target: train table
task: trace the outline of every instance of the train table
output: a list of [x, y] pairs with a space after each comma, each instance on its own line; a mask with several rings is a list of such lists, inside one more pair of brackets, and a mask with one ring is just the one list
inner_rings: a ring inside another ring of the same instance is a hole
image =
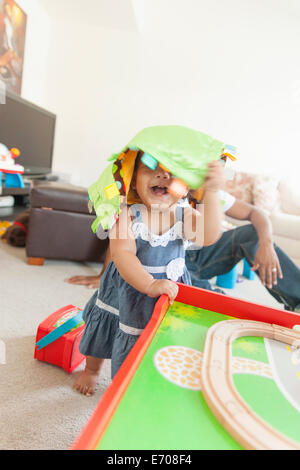
[[161, 296], [156, 304], [152, 318], [105, 393], [91, 418], [71, 449], [120, 450], [281, 449], [300, 449], [300, 357], [298, 347], [300, 343], [300, 315], [264, 306], [178, 283], [179, 292], [175, 302], [170, 306], [167, 295]]

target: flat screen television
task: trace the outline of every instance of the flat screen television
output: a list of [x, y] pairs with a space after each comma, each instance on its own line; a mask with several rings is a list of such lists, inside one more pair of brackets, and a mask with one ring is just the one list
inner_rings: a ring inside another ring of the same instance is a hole
[[33, 177], [43, 176], [51, 173], [55, 133], [56, 115], [23, 99], [16, 95], [7, 91], [5, 104], [0, 104], [0, 142], [10, 148], [15, 147], [19, 149], [22, 155], [15, 162], [24, 166], [24, 176]]

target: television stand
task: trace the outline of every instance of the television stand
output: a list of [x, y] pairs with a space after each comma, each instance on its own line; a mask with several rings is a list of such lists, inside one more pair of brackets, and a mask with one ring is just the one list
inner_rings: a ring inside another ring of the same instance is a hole
[[9, 196], [7, 195], [16, 196], [26, 196], [30, 194], [31, 188], [32, 185], [30, 183], [26, 183], [24, 188], [14, 187], [4, 187], [0, 188], [0, 197], [3, 196]]
[[24, 179], [26, 180], [30, 180], [34, 181], [38, 180], [45, 181], [58, 181], [59, 177], [55, 174], [50, 173], [48, 174], [31, 174], [23, 175]]
[[10, 207], [0, 207], [0, 220], [14, 221], [18, 215], [25, 211], [29, 206], [29, 197], [32, 186], [30, 183], [26, 183], [24, 188], [14, 187], [8, 187], [0, 186], [0, 197], [5, 196], [13, 196], [15, 199], [15, 204]]

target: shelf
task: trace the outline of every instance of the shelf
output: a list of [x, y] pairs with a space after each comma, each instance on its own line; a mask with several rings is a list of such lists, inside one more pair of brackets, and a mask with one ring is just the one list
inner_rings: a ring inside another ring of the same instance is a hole
[[3, 196], [7, 196], [12, 195], [10, 196], [25, 195], [29, 195], [31, 190], [31, 185], [26, 183], [25, 188], [21, 188], [17, 187], [13, 188], [2, 187], [2, 192], [1, 190], [1, 186], [0, 189], [0, 197]]
[[4, 221], [2, 220], [13, 222], [21, 213], [25, 212], [28, 208], [28, 206], [22, 205], [14, 205], [16, 206], [8, 207], [1, 207], [0, 210], [0, 220]]

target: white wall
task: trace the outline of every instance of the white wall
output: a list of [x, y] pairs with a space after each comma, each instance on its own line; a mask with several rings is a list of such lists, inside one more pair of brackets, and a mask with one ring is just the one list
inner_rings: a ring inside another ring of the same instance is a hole
[[184, 2], [177, 0], [155, 0], [147, 1], [133, 0], [141, 28], [143, 53], [140, 65], [140, 70], [147, 70], [146, 113], [162, 120], [180, 122], [202, 130], [239, 147], [239, 160], [237, 167], [255, 171], [289, 171], [295, 164], [300, 171], [298, 150], [300, 113], [300, 64], [298, 57], [300, 46], [300, 12], [298, 4], [298, 16], [286, 6], [290, 3], [279, 0], [205, 0], [188, 0]]
[[26, 99], [33, 102], [38, 105], [50, 108], [52, 104], [47, 101], [48, 87], [48, 57], [51, 40], [50, 36], [51, 26], [51, 20], [44, 10], [41, 8], [36, 0], [17, 0], [18, 5], [24, 10], [27, 15], [27, 26], [25, 47], [23, 76], [22, 87], [22, 96]]
[[[235, 168], [265, 172], [279, 172], [294, 171], [295, 166], [299, 167], [298, 151], [300, 112], [300, 63], [297, 56], [300, 46], [300, 21], [299, 10], [286, 9], [286, 0], [161, 0], [132, 0], [139, 31], [111, 27], [103, 27], [103, 17], [96, 26], [94, 21], [74, 22], [55, 19], [51, 24], [45, 18], [45, 28], [32, 23], [31, 40], [27, 41], [23, 95], [41, 100], [58, 115], [57, 131], [54, 160], [54, 170], [72, 174], [72, 182], [86, 186], [93, 182], [104, 167], [106, 158], [127, 143], [135, 133], [147, 125], [176, 123], [197, 128], [239, 148], [239, 160]], [[46, 51], [39, 71], [38, 65], [41, 40]], [[40, 77], [38, 82], [31, 81], [30, 75]], [[33, 4], [32, 0], [23, 0], [22, 3]], [[50, 0], [58, 5], [63, 0]], [[39, 36], [37, 45], [32, 39]]]
[[51, 99], [58, 115], [54, 167], [57, 172], [72, 173], [72, 183], [88, 185], [95, 180], [105, 166], [108, 156], [126, 144], [134, 133], [140, 128], [138, 123], [134, 129], [130, 118], [130, 105], [134, 100], [134, 87], [139, 64], [138, 55], [139, 46], [137, 33], [99, 28], [83, 24], [79, 28], [77, 24], [70, 24], [59, 22], [55, 23], [54, 46], [51, 51], [49, 77], [51, 77]]

